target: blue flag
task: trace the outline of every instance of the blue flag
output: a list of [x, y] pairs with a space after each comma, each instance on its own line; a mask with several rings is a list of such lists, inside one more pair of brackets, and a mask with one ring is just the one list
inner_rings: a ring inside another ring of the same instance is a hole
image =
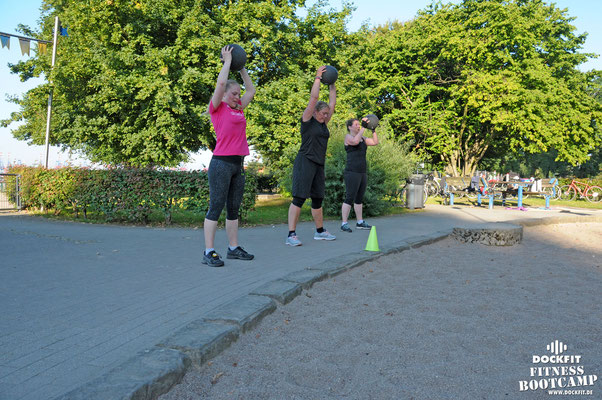
[[10, 36], [0, 35], [1, 45], [2, 43], [2, 48], [7, 47], [9, 50], [10, 48]]

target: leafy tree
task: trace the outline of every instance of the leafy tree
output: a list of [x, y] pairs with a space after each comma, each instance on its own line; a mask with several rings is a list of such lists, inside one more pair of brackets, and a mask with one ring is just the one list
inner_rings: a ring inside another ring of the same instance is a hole
[[[259, 83], [260, 88], [248, 110], [249, 123], [247, 132], [250, 141], [261, 154], [264, 160], [280, 176], [291, 162], [290, 155], [298, 149], [301, 140], [300, 133], [300, 119], [309, 99], [309, 95], [315, 72], [320, 65], [330, 64], [339, 69], [339, 77], [346, 73], [340, 64], [338, 56], [340, 50], [352, 45], [345, 26], [345, 20], [353, 9], [348, 5], [344, 5], [343, 10], [338, 12], [332, 10], [324, 11], [326, 1], [319, 1], [309, 9], [305, 19], [293, 18], [286, 27], [282, 27], [273, 34], [272, 42], [264, 47], [271, 50], [260, 57], [263, 62], [260, 69], [266, 73]], [[344, 110], [348, 106], [337, 101], [337, 110]], [[346, 116], [336, 111], [335, 122]], [[344, 91], [339, 79], [337, 83], [338, 92]], [[321, 93], [327, 100], [328, 90], [322, 89]]]
[[579, 178], [602, 176], [602, 147], [598, 147], [589, 154], [586, 162], [576, 165], [572, 165], [565, 161], [557, 161], [557, 150], [551, 150], [547, 152], [532, 154], [515, 154], [511, 156], [504, 156], [500, 158], [492, 158], [484, 157], [479, 166], [483, 169], [490, 171], [498, 171], [502, 173], [509, 171], [516, 171], [522, 176], [551, 177], [555, 176], [562, 177], [575, 176]]
[[[35, 36], [47, 38], [51, 35], [55, 15], [59, 15], [64, 26], [68, 26], [69, 36], [60, 38], [56, 67], [50, 71], [50, 53], [10, 66], [23, 80], [44, 74], [53, 82], [54, 94], [51, 143], [80, 151], [94, 161], [140, 165], [176, 165], [187, 158], [187, 152], [214, 147], [214, 137], [209, 119], [204, 113], [213, 90], [220, 63], [218, 56], [220, 48], [229, 43], [240, 43], [248, 53], [247, 69], [262, 90], [248, 111], [251, 143], [270, 157], [278, 158], [284, 147], [296, 140], [292, 134], [299, 110], [303, 110], [302, 100], [308, 75], [325, 60], [331, 60], [345, 36], [344, 21], [351, 9], [347, 7], [341, 12], [323, 11], [325, 2], [320, 2], [310, 9], [307, 18], [299, 18], [296, 13], [305, 0], [243, 0], [228, 2], [209, 0], [92, 0], [85, 2], [74, 0], [44, 0], [40, 32], [28, 32]], [[50, 83], [31, 89], [22, 99], [13, 99], [22, 109], [2, 124], [20, 120], [26, 122], [12, 132], [16, 138], [38, 144], [44, 142], [47, 99]]]
[[350, 57], [359, 58], [362, 67], [357, 70], [357, 83], [367, 89], [356, 95], [355, 103], [361, 104], [371, 97], [380, 114], [389, 120], [402, 140], [411, 141], [422, 156], [439, 161], [452, 175], [471, 174], [485, 154], [534, 153], [555, 149], [558, 159], [574, 164], [586, 161], [588, 155], [602, 140], [596, 121], [600, 119], [602, 109], [591, 93], [596, 74], [581, 73], [576, 67], [592, 55], [579, 53], [587, 34], [577, 35], [566, 10], [561, 10], [540, 0], [465, 0], [459, 5], [443, 5], [435, 3], [419, 13], [418, 17], [406, 23], [393, 23], [370, 32], [364, 44], [350, 50]]

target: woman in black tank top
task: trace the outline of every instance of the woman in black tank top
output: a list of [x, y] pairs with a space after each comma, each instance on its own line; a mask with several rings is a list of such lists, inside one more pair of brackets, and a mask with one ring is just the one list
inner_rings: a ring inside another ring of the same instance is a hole
[[288, 223], [289, 231], [285, 244], [292, 246], [300, 246], [301, 242], [297, 236], [296, 228], [303, 204], [308, 197], [312, 199], [311, 211], [316, 227], [314, 239], [330, 241], [337, 238], [331, 234], [323, 227], [323, 216], [322, 203], [325, 193], [325, 175], [324, 168], [328, 139], [330, 135], [327, 125], [334, 113], [336, 101], [336, 88], [333, 82], [328, 85], [329, 96], [329, 103], [319, 101], [320, 85], [326, 66], [322, 66], [317, 69], [308, 104], [301, 117], [301, 145], [293, 166], [293, 180], [292, 191], [293, 199], [288, 211]]
[[357, 218], [356, 229], [369, 229], [372, 227], [364, 221], [362, 216], [363, 206], [363, 199], [367, 183], [367, 169], [366, 158], [367, 146], [373, 146], [378, 144], [378, 138], [375, 129], [372, 133], [372, 137], [363, 137], [365, 128], [361, 127], [359, 119], [349, 119], [346, 124], [348, 133], [345, 137], [345, 149], [347, 153], [347, 163], [344, 173], [344, 177], [346, 188], [346, 197], [341, 209], [342, 219], [341, 230], [349, 233], [353, 230], [349, 227], [348, 220], [352, 204]]

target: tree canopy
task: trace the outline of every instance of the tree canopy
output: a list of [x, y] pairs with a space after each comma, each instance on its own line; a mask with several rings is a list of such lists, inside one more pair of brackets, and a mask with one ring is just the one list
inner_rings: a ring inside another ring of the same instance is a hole
[[[224, 3], [212, 0], [89, 0], [44, 0], [40, 30], [28, 33], [43, 38], [50, 36], [56, 14], [69, 29], [69, 36], [60, 38], [56, 67], [50, 72], [50, 54], [40, 55], [10, 67], [24, 79], [44, 73], [55, 87], [51, 143], [81, 151], [96, 162], [176, 166], [190, 152], [214, 147], [214, 135], [205, 111], [220, 67], [219, 49], [229, 43], [240, 43], [248, 54], [247, 68], [259, 91], [247, 111], [249, 140], [269, 164], [278, 167], [299, 143], [299, 118], [306, 105], [316, 67], [329, 63], [339, 69], [337, 110], [334, 123], [373, 112], [389, 123], [399, 141], [412, 143], [416, 152], [446, 168], [451, 174], [470, 174], [484, 157], [553, 151], [558, 160], [581, 164], [602, 140], [597, 122], [601, 114], [599, 71], [583, 73], [576, 68], [593, 55], [581, 53], [587, 34], [577, 35], [568, 12], [539, 0], [464, 0], [460, 5], [433, 3], [411, 20], [350, 33], [345, 24], [354, 7], [347, 2], [341, 11], [327, 9], [326, 0], [318, 1], [303, 18], [298, 15], [305, 0], [241, 0]], [[18, 120], [26, 122], [13, 131], [15, 137], [38, 144], [43, 141], [49, 83], [31, 90], [17, 100], [22, 109], [3, 124]]]
[[[49, 54], [35, 57], [11, 67], [25, 79], [45, 73], [53, 83], [54, 92], [51, 143], [81, 151], [92, 160], [113, 163], [176, 165], [186, 158], [188, 152], [213, 147], [215, 141], [209, 119], [205, 114], [220, 66], [219, 51], [227, 43], [241, 43], [247, 52], [249, 60], [246, 67], [253, 78], [264, 91], [257, 96], [258, 105], [248, 111], [251, 120], [260, 123], [250, 136], [256, 135], [258, 147], [267, 151], [275, 147], [269, 137], [272, 129], [291, 133], [286, 129], [292, 124], [286, 110], [301, 107], [291, 93], [300, 90], [297, 76], [315, 68], [335, 53], [336, 45], [345, 37], [344, 19], [351, 11], [347, 7], [341, 12], [322, 12], [323, 3], [317, 3], [303, 20], [295, 14], [303, 0], [274, 1], [250, 0], [223, 2], [208, 0], [155, 0], [151, 1], [97, 0], [82, 2], [75, 0], [45, 0], [40, 36], [47, 36], [52, 29], [54, 15], [59, 15], [63, 25], [68, 26], [69, 37], [61, 37], [55, 68], [50, 72]], [[24, 124], [13, 130], [16, 138], [40, 144], [44, 141], [45, 112], [49, 87], [48, 83], [32, 90], [16, 101], [22, 105], [21, 112], [13, 114], [12, 120], [25, 120]], [[284, 117], [269, 118], [269, 111], [276, 108]], [[273, 89], [274, 95], [266, 98]]]
[[590, 55], [577, 52], [582, 47], [587, 35], [576, 35], [567, 12], [538, 0], [466, 0], [458, 5], [431, 5], [413, 20], [403, 24], [392, 24], [369, 33], [368, 40], [356, 53], [362, 64], [361, 81], [368, 91], [356, 103], [361, 104], [366, 97], [376, 99], [381, 114], [387, 115], [402, 140], [414, 140], [416, 149], [429, 158], [439, 162], [452, 174], [471, 174], [486, 154], [517, 152], [537, 153], [555, 149], [558, 159], [575, 164], [586, 160], [589, 154], [600, 142], [600, 132], [596, 124], [601, 112], [600, 104], [588, 91], [595, 83], [593, 75], [580, 72], [577, 68]]

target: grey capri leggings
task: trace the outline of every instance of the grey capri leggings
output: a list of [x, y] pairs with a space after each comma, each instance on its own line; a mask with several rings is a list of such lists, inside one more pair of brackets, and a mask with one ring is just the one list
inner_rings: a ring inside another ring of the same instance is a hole
[[362, 204], [366, 188], [367, 182], [367, 173], [361, 173], [348, 171], [344, 171], [344, 178], [346, 189], [346, 197], [344, 203], [349, 205], [356, 204]]
[[217, 221], [225, 205], [226, 207], [226, 217], [229, 221], [238, 219], [238, 214], [244, 193], [245, 177], [243, 164], [244, 156], [213, 156], [210, 163], [208, 170], [210, 197], [209, 209], [206, 215], [207, 220]]

